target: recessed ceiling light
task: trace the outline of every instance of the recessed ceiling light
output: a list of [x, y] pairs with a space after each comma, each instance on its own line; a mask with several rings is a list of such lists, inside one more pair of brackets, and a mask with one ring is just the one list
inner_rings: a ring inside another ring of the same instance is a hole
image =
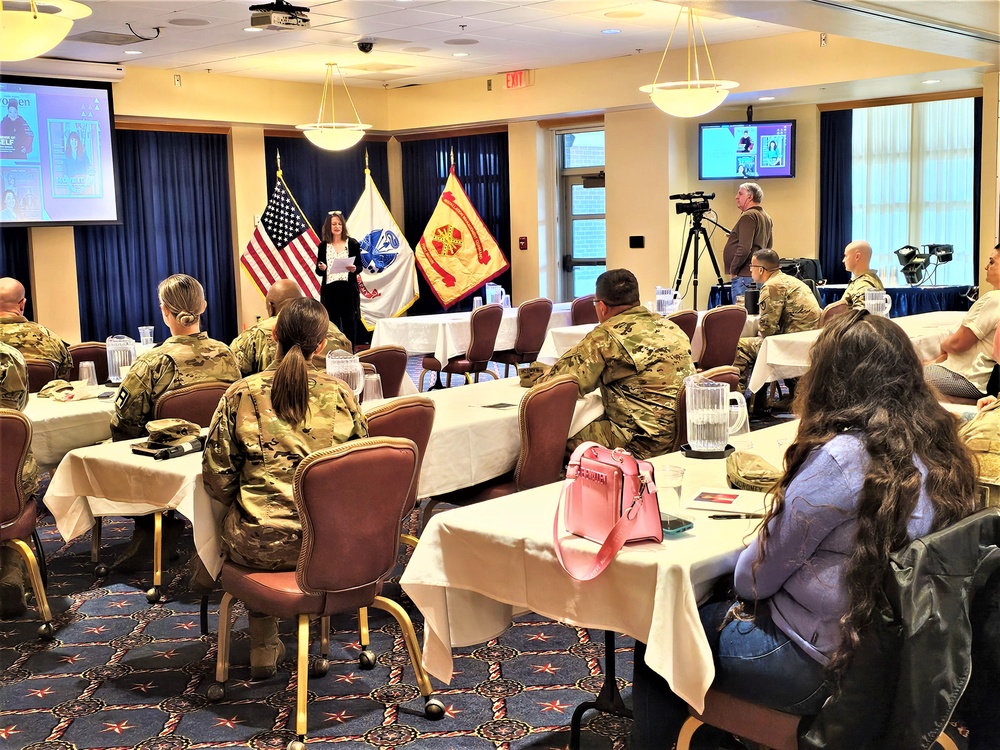
[[615, 29], [611, 28], [613, 29], [606, 29], [602, 30], [601, 34], [611, 35], [618, 34], [620, 33], [620, 29]]
[[247, 27], [243, 29], [246, 32], [262, 32], [263, 30], [262, 28], [258, 27]]
[[762, 96], [758, 98], [758, 101], [772, 101], [776, 98], [773, 96]]
[[143, 51], [137, 50], [125, 50], [123, 54], [128, 55], [141, 55]]
[[921, 82], [924, 84], [936, 84], [941, 82], [941, 80], [939, 79], [928, 79]]
[[455, 57], [465, 57], [469, 56], [469, 53], [463, 52], [457, 52], [452, 54]]

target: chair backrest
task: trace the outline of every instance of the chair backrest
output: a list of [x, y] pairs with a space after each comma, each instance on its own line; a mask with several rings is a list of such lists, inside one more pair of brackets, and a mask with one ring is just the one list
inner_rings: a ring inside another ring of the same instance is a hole
[[594, 304], [595, 295], [591, 294], [575, 298], [571, 304], [571, 321], [572, 325], [581, 325], [589, 323], [597, 324], [599, 322]]
[[842, 299], [827, 306], [822, 310], [819, 321], [819, 327], [822, 327], [839, 316], [849, 313], [852, 308]]
[[154, 408], [154, 419], [173, 418], [182, 418], [204, 427], [208, 427], [221, 399], [231, 384], [226, 382], [204, 382], [165, 392], [156, 402]]
[[26, 365], [29, 393], [36, 393], [42, 389], [45, 385], [56, 377], [56, 367], [53, 362], [46, 360], [42, 360], [26, 359]]
[[416, 483], [417, 450], [412, 441], [401, 438], [370, 438], [349, 442], [311, 454], [301, 461], [294, 475], [293, 494], [303, 532], [301, 551], [296, 570], [297, 584], [306, 592], [328, 592], [327, 613], [369, 605], [381, 587], [381, 581], [396, 567], [401, 523], [412, 484]]
[[489, 362], [494, 352], [496, 338], [503, 315], [503, 309], [499, 304], [482, 305], [472, 312], [470, 321], [471, 335], [469, 346], [465, 358], [474, 363], [485, 363]]
[[735, 361], [736, 349], [746, 321], [747, 315], [746, 309], [740, 306], [732, 305], [714, 308], [706, 312], [702, 319], [703, 347], [699, 360], [699, 366], [703, 369], [709, 369], [720, 366], [732, 365]]
[[[687, 441], [686, 388], [682, 381], [675, 404], [675, 436], [671, 451], [678, 451]], [[730, 365], [717, 367], [698, 373], [706, 378], [714, 381], [727, 383], [732, 391], [738, 391], [740, 370], [736, 367]]]
[[0, 408], [0, 445], [4, 446], [0, 452], [0, 526], [19, 516], [28, 498], [23, 497], [21, 484], [22, 472], [32, 436], [32, 426], [30, 421], [22, 412], [12, 409]]
[[406, 373], [407, 359], [407, 353], [403, 347], [395, 346], [383, 346], [379, 347], [366, 349], [358, 354], [359, 359], [363, 364], [368, 363], [373, 364], [381, 379], [384, 398], [390, 398], [399, 395], [403, 378]]
[[516, 353], [533, 357], [539, 352], [544, 341], [553, 305], [551, 300], [544, 298], [536, 298], [523, 303], [518, 307], [517, 324], [517, 333], [514, 348]]
[[515, 481], [518, 491], [559, 481], [565, 463], [566, 443], [580, 389], [572, 375], [563, 375], [532, 387], [522, 399], [519, 408], [519, 424], [521, 447], [515, 471]]
[[96, 377], [99, 385], [107, 382], [108, 378], [107, 347], [105, 342], [90, 341], [68, 346], [72, 359], [73, 364], [68, 380], [73, 381], [79, 379], [79, 362], [90, 361], [94, 363]]
[[818, 305], [822, 308], [823, 303], [821, 295], [820, 295], [816, 281], [810, 278], [801, 278], [800, 280], [806, 284], [816, 299]]
[[[418, 451], [417, 466], [417, 474], [419, 478], [423, 459], [433, 426], [435, 411], [434, 401], [424, 396], [408, 396], [380, 405], [366, 413], [369, 437], [394, 437], [407, 438], [414, 443]], [[410, 510], [416, 505], [418, 487], [415, 481], [406, 507]]]
[[689, 340], [693, 341], [698, 321], [698, 313], [694, 310], [680, 310], [665, 317], [678, 326], [687, 336]]

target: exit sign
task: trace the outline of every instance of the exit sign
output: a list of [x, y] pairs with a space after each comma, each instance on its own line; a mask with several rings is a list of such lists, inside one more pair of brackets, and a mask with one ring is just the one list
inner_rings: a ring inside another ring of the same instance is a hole
[[529, 70], [519, 70], [505, 73], [505, 89], [515, 89], [529, 87], [533, 82], [533, 71]]

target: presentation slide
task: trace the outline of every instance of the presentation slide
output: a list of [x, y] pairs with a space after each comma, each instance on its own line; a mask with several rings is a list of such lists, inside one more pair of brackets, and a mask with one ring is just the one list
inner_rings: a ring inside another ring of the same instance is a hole
[[794, 177], [794, 121], [776, 121], [772, 122], [700, 124], [699, 179], [752, 179], [764, 177]]
[[49, 84], [23, 79], [0, 78], [0, 181], [3, 187], [3, 200], [0, 209], [0, 224], [64, 224], [109, 223], [119, 221], [116, 191], [110, 87], [104, 84], [74, 83], [70, 85]]

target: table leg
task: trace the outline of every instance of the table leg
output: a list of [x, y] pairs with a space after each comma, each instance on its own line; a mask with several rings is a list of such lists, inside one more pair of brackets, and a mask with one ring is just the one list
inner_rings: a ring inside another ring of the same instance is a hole
[[162, 546], [164, 513], [154, 513], [154, 539], [153, 562], [153, 587], [147, 591], [146, 596], [148, 602], [153, 603], [159, 600], [160, 596], [162, 577]]
[[605, 635], [605, 678], [601, 690], [594, 701], [587, 701], [579, 705], [574, 712], [571, 721], [571, 736], [569, 746], [570, 750], [579, 750], [582, 719], [583, 715], [589, 710], [596, 710], [632, 719], [632, 712], [625, 704], [619, 692], [616, 679], [615, 652], [615, 631], [606, 630]]
[[104, 564], [100, 563], [100, 551], [102, 532], [102, 517], [96, 517], [92, 529], [91, 561], [95, 564], [95, 568], [94, 573], [96, 577], [102, 578], [107, 576], [109, 572], [108, 566]]

